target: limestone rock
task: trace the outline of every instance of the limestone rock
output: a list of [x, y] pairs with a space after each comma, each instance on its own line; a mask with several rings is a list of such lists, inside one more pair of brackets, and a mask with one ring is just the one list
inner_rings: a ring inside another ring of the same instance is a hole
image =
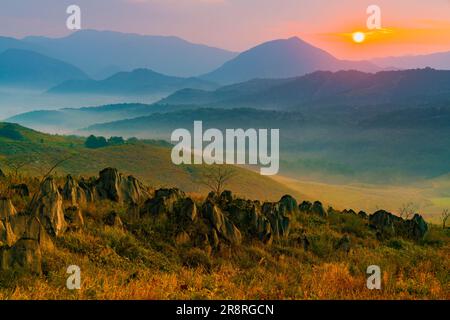
[[283, 196], [278, 203], [271, 203], [267, 202], [263, 204], [262, 209], [262, 213], [267, 217], [270, 222], [271, 227], [274, 238], [285, 238], [289, 235], [290, 227], [290, 223], [294, 215], [298, 213], [299, 211], [296, 200], [289, 196]]
[[68, 201], [70, 202], [72, 206], [85, 206], [87, 203], [87, 199], [85, 190], [75, 181], [71, 175], [66, 176], [66, 180], [65, 184], [61, 193], [63, 197], [63, 199]]
[[202, 211], [204, 217], [209, 221], [211, 226], [216, 230], [219, 236], [225, 239], [231, 243], [237, 245], [242, 242], [242, 236], [238, 228], [229, 220], [218, 206], [208, 200], [203, 206]]
[[42, 274], [42, 258], [41, 249], [39, 244], [37, 240], [31, 239], [20, 239], [9, 249], [0, 249], [0, 267], [2, 271], [11, 270], [16, 270], [20, 269], [28, 271], [37, 274]]
[[319, 201], [315, 201], [312, 206], [310, 212], [314, 214], [316, 214], [322, 217], [327, 217], [328, 215], [324, 208], [323, 207], [322, 203]]
[[124, 202], [136, 204], [149, 197], [147, 190], [141, 182], [132, 176], [124, 177], [114, 168], [106, 168], [100, 172], [99, 177], [96, 184], [95, 189], [100, 199], [105, 199], [117, 202]]
[[156, 190], [154, 198], [147, 200], [144, 204], [142, 211], [142, 213], [146, 213], [157, 216], [163, 214], [167, 214], [174, 213], [175, 209], [181, 202], [185, 197], [185, 193], [175, 188], [170, 189], [162, 189]]
[[180, 215], [184, 218], [186, 218], [193, 222], [197, 219], [198, 215], [197, 205], [195, 203], [191, 198], [187, 198], [183, 200], [182, 201], [180, 209]]
[[84, 220], [83, 215], [81, 209], [77, 206], [71, 206], [65, 209], [65, 216], [70, 228], [75, 230], [80, 229], [84, 227]]
[[304, 213], [310, 213], [312, 207], [312, 203], [308, 201], [303, 201], [299, 206], [299, 210]]
[[65, 231], [67, 224], [64, 217], [63, 204], [63, 199], [52, 177], [47, 177], [43, 183], [37, 195], [31, 204], [31, 211], [33, 216], [37, 217], [44, 226], [48, 233], [53, 236], [60, 236]]
[[10, 199], [4, 198], [0, 198], [0, 219], [3, 220], [4, 220], [16, 215], [17, 214], [16, 210], [13, 205]]
[[368, 217], [367, 213], [363, 211], [359, 211], [358, 216], [363, 219], [367, 219]]
[[377, 236], [381, 239], [389, 238], [394, 236], [398, 236], [407, 238], [418, 241], [424, 237], [428, 229], [428, 225], [424, 220], [419, 214], [415, 214], [411, 220], [405, 220], [393, 214], [383, 210], [379, 210], [373, 214], [369, 218], [369, 225], [377, 231]]
[[17, 213], [13, 205], [9, 199], [3, 198], [0, 201], [0, 247], [5, 246], [12, 246], [17, 240], [17, 238], [13, 231], [11, 224], [11, 220], [15, 217]]
[[407, 237], [417, 241], [422, 239], [424, 237], [428, 230], [428, 226], [423, 217], [418, 214], [415, 214], [412, 219], [405, 221], [406, 231], [406, 233]]

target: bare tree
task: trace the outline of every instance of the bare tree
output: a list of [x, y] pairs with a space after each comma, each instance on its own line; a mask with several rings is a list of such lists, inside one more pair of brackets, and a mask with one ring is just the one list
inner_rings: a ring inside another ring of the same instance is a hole
[[450, 213], [449, 209], [444, 209], [442, 213], [441, 217], [443, 228], [444, 230], [446, 227], [446, 223], [449, 217], [450, 217]]
[[407, 202], [409, 203], [404, 203], [399, 209], [399, 214], [401, 218], [406, 219], [410, 219], [417, 211], [419, 207], [418, 205], [412, 202]]
[[12, 173], [14, 181], [16, 179], [17, 179], [20, 170], [26, 166], [32, 163], [32, 160], [24, 158], [11, 158], [6, 161], [6, 165], [7, 165]]
[[233, 167], [226, 166], [222, 166], [218, 165], [209, 168], [206, 172], [202, 173], [199, 182], [209, 188], [217, 194], [215, 195], [220, 195], [224, 189], [227, 183], [228, 183], [236, 176], [236, 172]]

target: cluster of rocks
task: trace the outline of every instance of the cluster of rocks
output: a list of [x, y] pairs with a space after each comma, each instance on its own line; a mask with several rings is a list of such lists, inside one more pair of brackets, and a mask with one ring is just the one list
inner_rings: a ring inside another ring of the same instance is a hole
[[[141, 182], [132, 176], [123, 176], [116, 169], [106, 168], [100, 172], [97, 178], [75, 180], [70, 174], [61, 189], [52, 177], [46, 178], [40, 185], [38, 192], [34, 194], [27, 209], [22, 212], [17, 212], [10, 199], [0, 199], [0, 270], [24, 268], [36, 273], [41, 273], [41, 260], [43, 251], [52, 249], [54, 240], [68, 230], [76, 230], [84, 227], [83, 209], [90, 203], [105, 200], [120, 203], [129, 207], [129, 215], [137, 219], [159, 219], [172, 221], [175, 228], [173, 236], [177, 244], [188, 244], [210, 250], [218, 249], [223, 245], [240, 245], [244, 239], [255, 240], [268, 244], [276, 240], [288, 239], [296, 216], [301, 213], [306, 214], [313, 214], [326, 218], [328, 213], [319, 201], [313, 203], [305, 201], [299, 205], [293, 197], [285, 195], [277, 202], [261, 202], [237, 198], [228, 190], [219, 195], [212, 193], [201, 203], [197, 203], [182, 191], [175, 188], [165, 188], [157, 190], [152, 194]], [[426, 223], [420, 215], [415, 215], [411, 220], [405, 220], [385, 211], [378, 211], [369, 216], [363, 212], [356, 213], [352, 210], [346, 210], [342, 213], [355, 215], [368, 221], [369, 225], [376, 230], [379, 237], [404, 236], [417, 241], [424, 236], [428, 228]], [[116, 212], [112, 212], [102, 219], [104, 224], [125, 230], [125, 225]], [[349, 250], [351, 240], [345, 235], [337, 245], [337, 249]], [[309, 240], [304, 235], [297, 237], [298, 242], [306, 248], [310, 245]], [[27, 185], [17, 185], [21, 193], [29, 193]]]
[[380, 210], [369, 216], [369, 225], [377, 231], [377, 236], [380, 240], [392, 237], [405, 237], [417, 241], [424, 237], [428, 230], [428, 226], [423, 217], [416, 213], [411, 219], [405, 219], [383, 210]]
[[[41, 273], [42, 250], [52, 250], [54, 239], [60, 236], [68, 229], [81, 229], [84, 225], [82, 210], [88, 203], [100, 200], [107, 200], [135, 205], [149, 197], [148, 191], [138, 180], [131, 176], [124, 177], [111, 167], [100, 172], [99, 178], [86, 181], [82, 179], [78, 182], [69, 175], [62, 189], [59, 189], [53, 177], [48, 177], [41, 183], [38, 191], [33, 196], [24, 212], [17, 212], [10, 199], [4, 198], [0, 199], [0, 270], [24, 268], [35, 273]], [[24, 196], [29, 196], [28, 187], [23, 184], [11, 186]]]
[[153, 198], [146, 201], [141, 211], [141, 216], [172, 218], [181, 228], [175, 236], [178, 242], [193, 242], [194, 245], [199, 243], [204, 246], [214, 249], [223, 244], [240, 245], [245, 237], [258, 239], [264, 243], [270, 243], [275, 239], [288, 238], [292, 220], [299, 210], [296, 200], [290, 196], [286, 195], [277, 202], [267, 202], [262, 204], [258, 201], [247, 200], [234, 197], [230, 191], [224, 191], [220, 196], [211, 192], [203, 203], [197, 204], [178, 189], [161, 189], [156, 191]]

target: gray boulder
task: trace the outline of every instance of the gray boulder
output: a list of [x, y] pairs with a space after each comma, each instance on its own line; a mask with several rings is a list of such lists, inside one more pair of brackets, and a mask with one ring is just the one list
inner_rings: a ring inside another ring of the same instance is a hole
[[59, 236], [64, 232], [67, 227], [67, 224], [64, 217], [63, 203], [63, 199], [52, 177], [47, 177], [42, 184], [37, 194], [33, 199], [30, 205], [32, 215], [38, 218], [41, 223], [42, 223], [49, 234], [53, 236]]
[[24, 270], [33, 273], [38, 274], [42, 274], [42, 258], [41, 249], [39, 244], [37, 240], [31, 239], [19, 239], [10, 249], [0, 249], [0, 269], [4, 271], [11, 270], [17, 271], [18, 270]]
[[124, 177], [114, 168], [106, 168], [99, 173], [99, 178], [96, 183], [95, 189], [100, 199], [104, 199], [122, 203], [138, 204], [149, 196], [149, 195], [144, 185], [138, 180], [132, 176]]
[[[155, 196], [145, 202], [141, 211], [141, 214], [150, 214], [155, 216], [159, 216], [165, 214], [169, 214], [174, 213], [176, 208], [181, 205], [182, 202], [185, 198], [185, 194], [181, 190], [174, 188], [168, 189], [164, 188], [155, 191]], [[192, 211], [191, 214], [195, 214]]]
[[86, 206], [87, 202], [87, 199], [85, 190], [75, 181], [71, 175], [66, 176], [66, 181], [63, 188], [61, 193], [63, 197], [63, 199], [70, 202], [72, 206]]
[[234, 225], [224, 213], [218, 206], [210, 201], [208, 201], [203, 204], [202, 211], [203, 217], [208, 220], [212, 228], [214, 228], [218, 235], [218, 236], [223, 238], [232, 244], [239, 245], [242, 241], [242, 237], [241, 233], [238, 228]]

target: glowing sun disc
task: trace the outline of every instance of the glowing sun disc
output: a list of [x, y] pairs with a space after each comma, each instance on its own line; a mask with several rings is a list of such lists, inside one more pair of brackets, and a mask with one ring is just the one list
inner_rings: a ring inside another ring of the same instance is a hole
[[362, 32], [354, 32], [352, 36], [354, 42], [356, 43], [360, 43], [364, 42], [365, 38], [365, 34]]

